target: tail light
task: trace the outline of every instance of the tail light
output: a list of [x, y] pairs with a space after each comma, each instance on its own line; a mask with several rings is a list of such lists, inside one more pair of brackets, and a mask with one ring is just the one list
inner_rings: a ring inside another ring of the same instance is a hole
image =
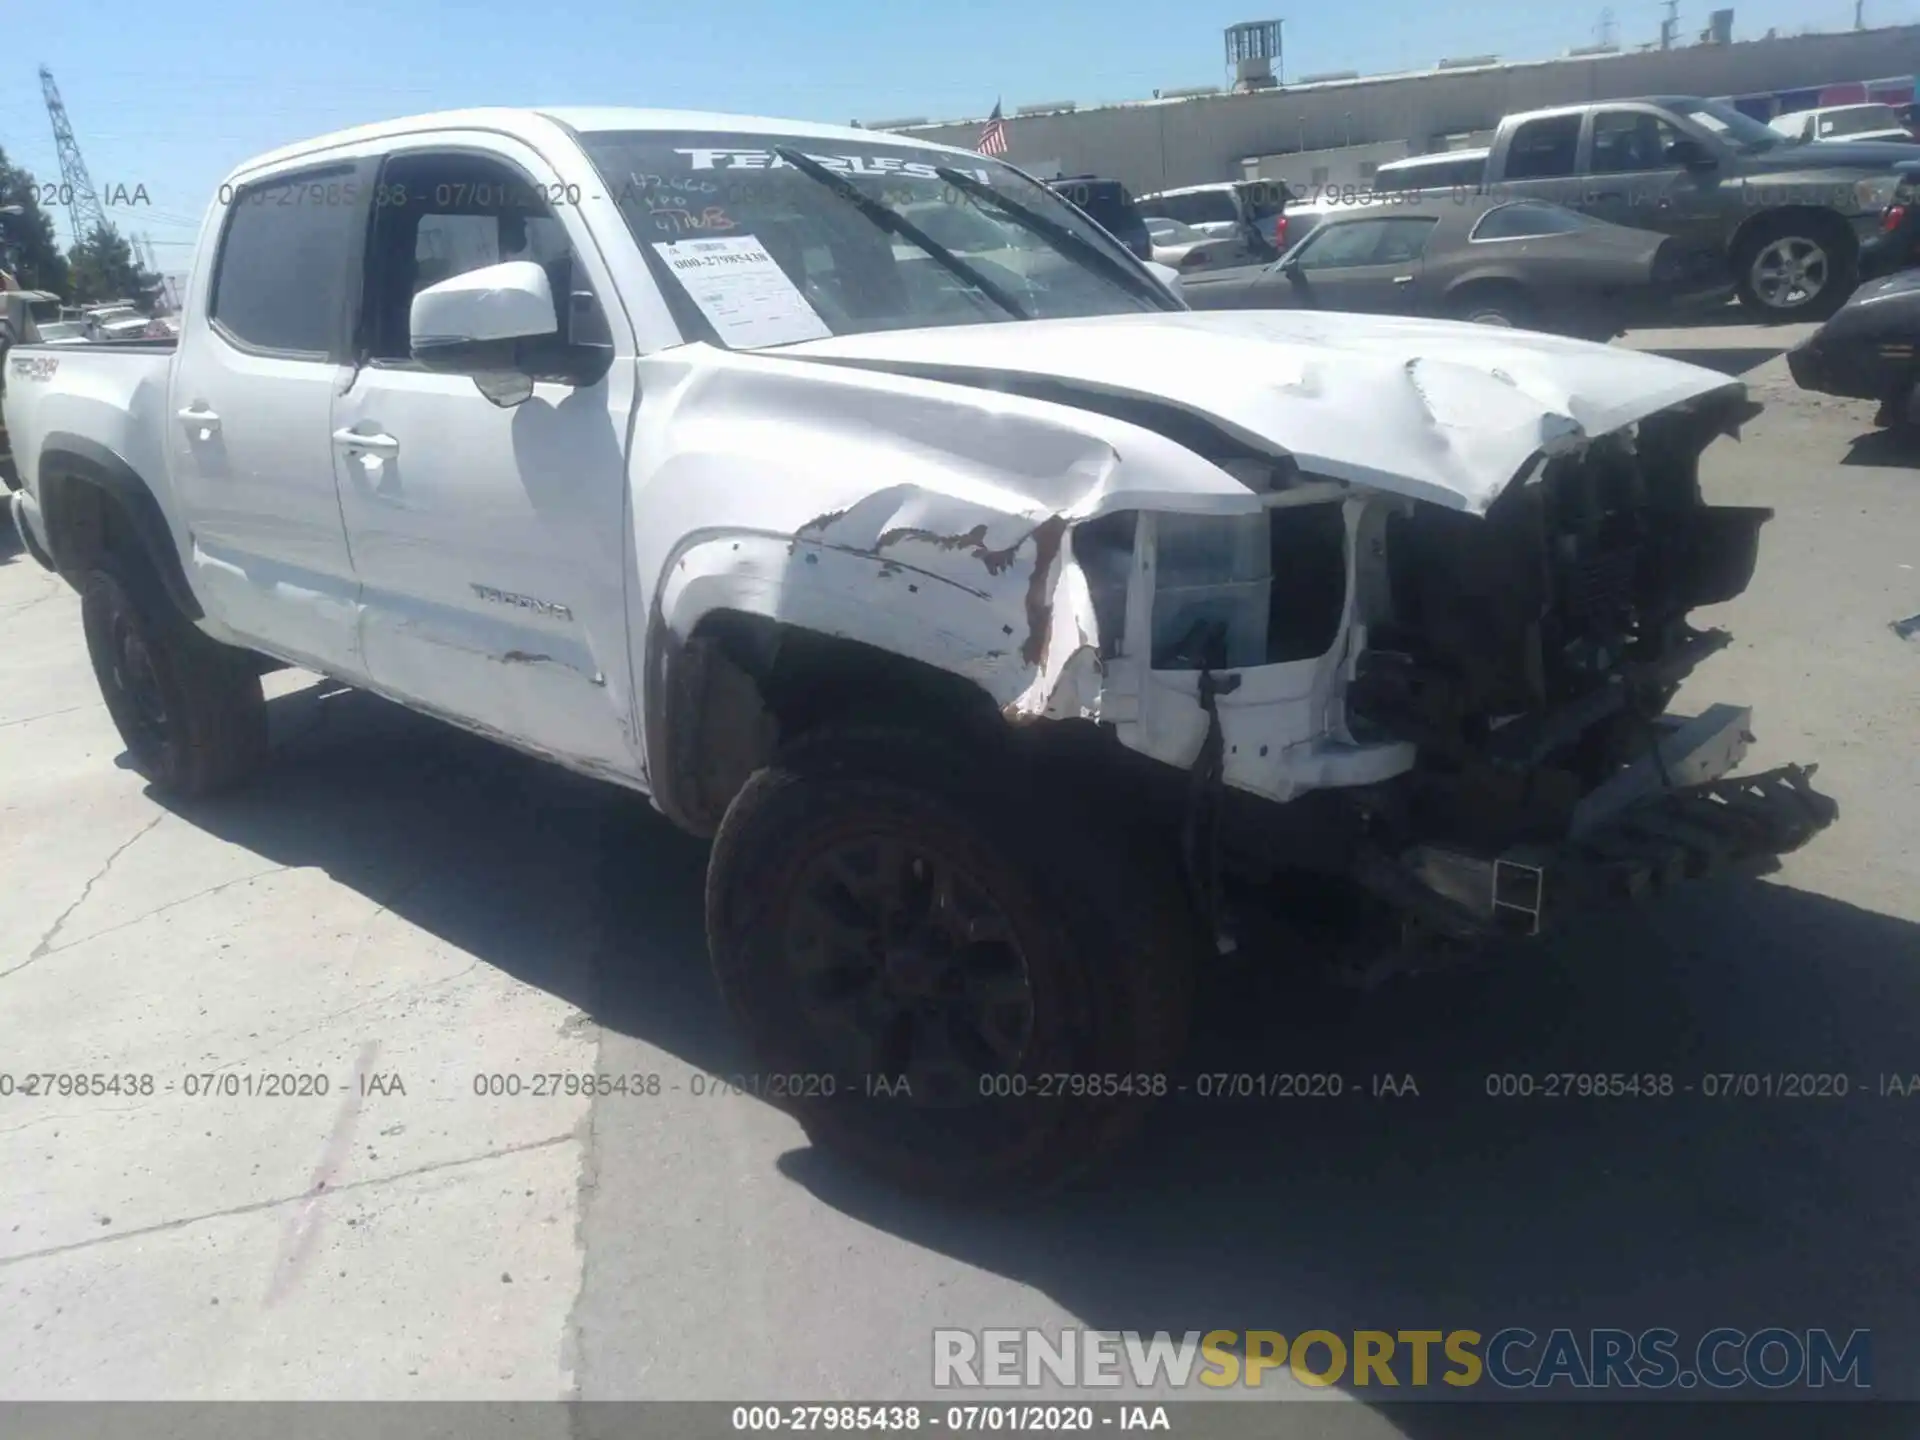
[[1273, 225], [1272, 244], [1276, 250], [1284, 249], [1288, 226], [1288, 221], [1285, 213], [1274, 217]]
[[1905, 206], [1897, 204], [1888, 207], [1884, 213], [1881, 224], [1881, 231], [1889, 233], [1897, 229], [1904, 219], [1905, 211]]
[[1193, 268], [1207, 263], [1208, 255], [1204, 250], [1189, 251], [1181, 262], [1181, 268]]

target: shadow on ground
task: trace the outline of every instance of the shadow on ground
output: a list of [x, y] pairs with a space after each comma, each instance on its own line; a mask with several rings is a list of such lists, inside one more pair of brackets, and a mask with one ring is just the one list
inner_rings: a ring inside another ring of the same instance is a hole
[[1738, 377], [1783, 354], [1786, 347], [1755, 347], [1691, 348], [1674, 347], [1655, 349], [1645, 352], [1715, 370], [1732, 377]]
[[[1206, 981], [1191, 1073], [1337, 1074], [1343, 1094], [1319, 1100], [1172, 1101], [1104, 1183], [1019, 1212], [988, 1213], [902, 1199], [808, 1149], [784, 1156], [781, 1168], [825, 1202], [890, 1233], [1042, 1290], [1089, 1327], [1120, 1330], [1329, 1329], [1674, 1328], [1690, 1341], [1712, 1327], [1874, 1329], [1874, 1382], [1883, 1395], [1911, 1389], [1920, 1305], [1909, 1272], [1920, 1242], [1915, 1134], [1920, 1102], [1880, 1096], [1880, 1075], [1920, 1071], [1920, 927], [1774, 882], [1701, 884], [1648, 911], [1604, 917], [1526, 966], [1417, 979], [1363, 998], [1292, 977], [1283, 962], [1225, 964]], [[320, 688], [274, 702], [278, 763], [255, 787], [219, 803], [177, 807], [193, 823], [282, 864], [316, 866], [482, 960], [588, 1010], [604, 1027], [654, 1043], [689, 1064], [725, 1073], [743, 1063], [706, 968], [700, 916], [704, 847], [677, 834], [641, 801], [354, 693]], [[1489, 1077], [1567, 1073], [1672, 1076], [1672, 1096], [1584, 1100], [1490, 1098]], [[1541, 1428], [1509, 1407], [1415, 1406], [1381, 1412], [1407, 1436], [1497, 1435]], [[1846, 1099], [1707, 1098], [1707, 1075], [1845, 1074]], [[1635, 1434], [1770, 1433], [1802, 1407], [1704, 1412], [1634, 1415]], [[550, 937], [587, 903], [601, 935], [590, 963], [559, 959]], [[1553, 1434], [1616, 1433], [1605, 1411], [1592, 1423], [1556, 1409]], [[1375, 1098], [1376, 1075], [1419, 1093]], [[1845, 1433], [1878, 1434], [1857, 1410]]]
[[1920, 429], [1909, 427], [1876, 428], [1850, 441], [1848, 451], [1840, 460], [1841, 465], [1892, 468], [1920, 468]]

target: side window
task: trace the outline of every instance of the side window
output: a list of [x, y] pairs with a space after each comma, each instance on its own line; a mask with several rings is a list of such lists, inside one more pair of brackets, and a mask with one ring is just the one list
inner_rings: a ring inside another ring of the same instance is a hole
[[1343, 268], [1379, 264], [1401, 264], [1420, 258], [1436, 219], [1429, 217], [1395, 217], [1337, 222], [1324, 225], [1304, 242], [1298, 256], [1300, 267], [1307, 270]]
[[1420, 258], [1436, 220], [1409, 216], [1383, 220], [1384, 230], [1374, 255], [1373, 264], [1401, 264]]
[[1655, 115], [1633, 111], [1602, 111], [1594, 115], [1592, 173], [1613, 174], [1672, 168], [1673, 163], [1667, 159], [1668, 146], [1681, 137], [1679, 131]]
[[1568, 177], [1574, 173], [1581, 116], [1577, 114], [1544, 117], [1523, 123], [1515, 131], [1509, 144], [1504, 179], [1519, 180]]
[[230, 212], [219, 245], [209, 300], [209, 320], [226, 339], [242, 348], [304, 358], [327, 359], [343, 340], [350, 270], [363, 238], [368, 197], [355, 166], [335, 166], [239, 187], [230, 196]]
[[413, 298], [423, 289], [457, 275], [505, 261], [530, 260], [546, 270], [555, 305], [556, 337], [562, 343], [604, 345], [610, 341], [604, 314], [583, 270], [576, 265], [567, 234], [541, 187], [502, 161], [459, 152], [393, 156], [380, 172], [359, 344], [365, 356], [376, 365], [411, 363], [409, 324]]

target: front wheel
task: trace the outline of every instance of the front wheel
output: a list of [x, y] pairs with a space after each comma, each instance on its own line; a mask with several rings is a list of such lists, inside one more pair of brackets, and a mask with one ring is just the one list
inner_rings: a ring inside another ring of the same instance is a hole
[[1853, 246], [1841, 242], [1826, 226], [1796, 218], [1765, 222], [1740, 244], [1732, 260], [1741, 306], [1765, 318], [1782, 321], [1826, 318], [1841, 306], [1855, 286], [1858, 262]]
[[719, 987], [745, 1031], [772, 1098], [797, 1116], [813, 1140], [909, 1189], [988, 1196], [1052, 1187], [1084, 1171], [1120, 1145], [1170, 1082], [1185, 1039], [1196, 935], [1171, 855], [1040, 792], [996, 756], [948, 748], [906, 733], [857, 729], [803, 738], [754, 775], [730, 807], [716, 837], [707, 882], [707, 926]]

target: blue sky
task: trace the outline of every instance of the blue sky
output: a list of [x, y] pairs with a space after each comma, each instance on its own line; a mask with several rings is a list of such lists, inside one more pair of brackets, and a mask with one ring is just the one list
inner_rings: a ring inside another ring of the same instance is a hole
[[[33, 6], [30, 25], [7, 26], [9, 63], [0, 76], [0, 147], [44, 183], [60, 179], [36, 68], [52, 67], [97, 188], [144, 186], [151, 203], [109, 211], [125, 231], [151, 234], [164, 269], [185, 267], [200, 215], [225, 171], [247, 156], [315, 133], [381, 118], [473, 104], [629, 104], [721, 109], [826, 121], [983, 115], [1000, 95], [1008, 106], [1066, 98], [1085, 104], [1142, 97], [1157, 89], [1222, 82], [1222, 28], [1235, 21], [1284, 17], [1287, 74], [1346, 69], [1371, 72], [1428, 66], [1441, 57], [1495, 52], [1509, 59], [1545, 58], [1596, 38], [1601, 0], [1573, 7], [1530, 0], [1483, 0], [1471, 6], [1408, 0], [1287, 8], [1284, 1], [972, 0], [963, 7], [860, 0], [727, 0], [723, 3], [609, 4], [339, 0], [318, 6], [287, 0], [91, 0]], [[1853, 0], [1736, 0], [1736, 36], [1851, 26]], [[1625, 45], [1656, 38], [1663, 7], [1655, 0], [1613, 0], [1616, 38]], [[1920, 0], [1865, 0], [1869, 25], [1920, 21]], [[1681, 32], [1705, 27], [1706, 0], [1680, 0]], [[67, 217], [54, 216], [64, 244]]]

